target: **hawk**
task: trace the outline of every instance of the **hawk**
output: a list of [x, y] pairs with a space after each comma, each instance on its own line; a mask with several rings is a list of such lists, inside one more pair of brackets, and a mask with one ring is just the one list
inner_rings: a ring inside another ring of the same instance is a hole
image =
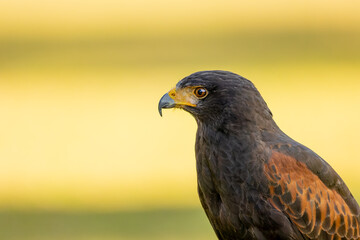
[[198, 193], [203, 208], [219, 240], [260, 239], [360, 239], [360, 207], [344, 182], [328, 163], [313, 151], [289, 137], [277, 126], [267, 105], [258, 91], [250, 81], [236, 74], [225, 71], [201, 71], [193, 74], [179, 81], [176, 86], [162, 97], [158, 106], [161, 116], [163, 108], [180, 108], [190, 113], [195, 119], [198, 126], [195, 145]]

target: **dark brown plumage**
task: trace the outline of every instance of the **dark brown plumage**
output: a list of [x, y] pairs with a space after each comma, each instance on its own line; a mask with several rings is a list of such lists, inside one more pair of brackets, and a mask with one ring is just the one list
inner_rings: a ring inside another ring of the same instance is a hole
[[196, 140], [196, 153], [198, 184], [198, 191], [201, 203], [217, 236], [221, 240], [256, 239], [360, 239], [360, 208], [342, 179], [322, 158], [312, 151], [289, 137], [280, 130], [272, 118], [272, 114], [258, 91], [250, 81], [234, 73], [223, 71], [206, 71], [195, 73], [181, 80], [176, 87], [163, 96], [159, 103], [160, 115], [162, 108], [183, 108], [194, 116], [198, 125]]

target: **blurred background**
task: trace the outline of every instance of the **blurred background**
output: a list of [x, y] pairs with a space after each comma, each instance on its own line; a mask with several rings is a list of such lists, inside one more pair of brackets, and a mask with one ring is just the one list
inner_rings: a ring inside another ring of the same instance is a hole
[[97, 1], [65, 0], [61, 1], [41, 0], [1, 0], [0, 6], [0, 238], [15, 240], [56, 240], [171, 239], [216, 239], [200, 205], [196, 190], [194, 147], [196, 124], [190, 115], [179, 110], [166, 110], [162, 119], [157, 112], [158, 99], [182, 78], [196, 71], [219, 69], [233, 71], [253, 81], [267, 102], [279, 126], [292, 137], [314, 150], [333, 166], [345, 181], [356, 198], [360, 202], [360, 143], [360, 2], [350, 0], [280, 1], [191, 1], [139, 0], [129, 1], [109, 0]]

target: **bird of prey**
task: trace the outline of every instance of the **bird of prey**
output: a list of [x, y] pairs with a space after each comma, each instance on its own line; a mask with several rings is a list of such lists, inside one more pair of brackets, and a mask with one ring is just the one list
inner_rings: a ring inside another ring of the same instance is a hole
[[198, 192], [202, 206], [219, 240], [261, 239], [360, 239], [360, 207], [341, 178], [328, 163], [310, 149], [292, 139], [281, 131], [273, 119], [272, 114], [259, 92], [250, 81], [236, 74], [225, 71], [201, 71], [184, 78], [172, 89], [161, 98], [158, 107], [161, 116], [163, 108], [181, 108], [194, 116], [198, 126], [195, 145]]

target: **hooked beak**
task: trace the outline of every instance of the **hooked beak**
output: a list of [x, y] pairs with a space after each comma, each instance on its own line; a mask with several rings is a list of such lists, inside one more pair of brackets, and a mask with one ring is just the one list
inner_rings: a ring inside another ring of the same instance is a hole
[[188, 87], [186, 88], [178, 89], [174, 88], [172, 89], [161, 98], [159, 102], [158, 109], [161, 116], [162, 116], [162, 109], [165, 108], [172, 108], [174, 107], [179, 108], [196, 107], [198, 100], [194, 95], [193, 92], [193, 88]]
[[160, 116], [162, 116], [162, 109], [165, 108], [171, 108], [175, 107], [176, 103], [175, 103], [174, 99], [172, 99], [169, 95], [169, 93], [167, 93], [163, 95], [159, 102], [158, 109]]

